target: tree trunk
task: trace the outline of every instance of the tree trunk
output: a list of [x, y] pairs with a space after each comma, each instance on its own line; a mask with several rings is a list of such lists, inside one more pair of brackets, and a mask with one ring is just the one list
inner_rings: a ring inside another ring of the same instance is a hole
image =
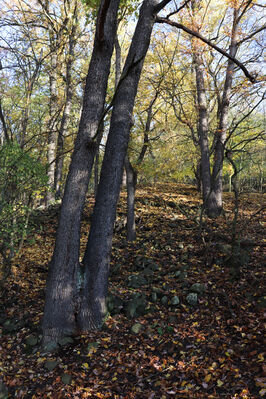
[[63, 155], [65, 138], [67, 131], [69, 123], [71, 109], [72, 105], [73, 91], [72, 71], [74, 60], [74, 54], [76, 42], [76, 33], [78, 21], [77, 20], [77, 5], [75, 5], [74, 10], [74, 14], [72, 18], [72, 25], [71, 30], [69, 34], [69, 39], [67, 61], [66, 65], [65, 98], [65, 103], [58, 136], [57, 147], [57, 152], [55, 168], [55, 179], [54, 183], [55, 195], [58, 200], [62, 195], [62, 181], [63, 163], [64, 159]]
[[[47, 156], [48, 168], [47, 172], [48, 180], [48, 185], [49, 189], [46, 196], [46, 204], [48, 205], [55, 200], [54, 191], [54, 181], [55, 169], [56, 147], [56, 140], [57, 136], [55, 126], [57, 106], [57, 81], [56, 77], [57, 65], [57, 56], [55, 44], [52, 42], [56, 39], [50, 37], [51, 45], [51, 57], [50, 55], [51, 63], [51, 69], [49, 78], [50, 92], [49, 116], [48, 133], [48, 145]], [[55, 34], [51, 33], [50, 36], [51, 36]]]
[[196, 76], [197, 99], [198, 111], [198, 132], [201, 155], [201, 161], [200, 166], [202, 185], [203, 205], [208, 215], [209, 205], [211, 186], [210, 158], [209, 152], [208, 129], [209, 129], [208, 122], [207, 104], [206, 91], [204, 80], [203, 71], [203, 63], [200, 55], [195, 48], [194, 61]]
[[155, 0], [145, 0], [142, 5], [139, 18], [122, 75], [118, 85], [113, 107], [109, 134], [108, 136], [95, 205], [93, 213], [89, 236], [84, 258], [85, 278], [84, 294], [81, 304], [81, 310], [78, 316], [78, 320], [81, 330], [84, 332], [99, 328], [102, 324], [106, 309], [105, 301], [107, 293], [109, 269], [113, 230], [116, 214], [116, 208], [122, 179], [123, 169], [128, 143], [134, 103], [144, 59], [148, 49], [153, 25], [155, 20], [155, 8], [159, 2]]
[[68, 334], [72, 334], [77, 330], [76, 315], [78, 311], [78, 297], [81, 286], [82, 275], [79, 263], [80, 237], [80, 223], [96, 148], [96, 142], [98, 129], [103, 113], [111, 60], [116, 32], [117, 13], [119, 5], [119, 0], [102, 0], [98, 14], [94, 46], [86, 81], [83, 102], [83, 108], [77, 137], [67, 179], [61, 208], [54, 252], [50, 265], [47, 282], [45, 306], [43, 320], [43, 346], [50, 344], [57, 344], [61, 337]]
[[128, 156], [126, 156], [125, 161], [126, 174], [127, 182], [127, 240], [130, 241], [135, 241], [136, 237], [135, 216], [135, 195], [137, 179], [137, 174], [129, 160]]
[[[227, 64], [226, 77], [224, 85], [222, 100], [219, 112], [219, 121], [218, 128], [216, 132], [216, 143], [214, 151], [214, 164], [212, 174], [212, 190], [210, 194], [210, 200], [209, 215], [215, 217], [221, 214], [223, 205], [222, 200], [222, 195], [223, 191], [222, 182], [223, 168], [224, 154], [227, 132], [229, 110], [231, 90], [232, 90], [233, 77], [235, 65], [233, 61], [229, 59]], [[234, 9], [234, 16], [231, 34], [231, 42], [229, 50], [229, 54], [232, 58], [236, 56], [237, 48], [237, 44], [238, 28], [240, 20], [239, 15], [241, 10], [237, 9]]]

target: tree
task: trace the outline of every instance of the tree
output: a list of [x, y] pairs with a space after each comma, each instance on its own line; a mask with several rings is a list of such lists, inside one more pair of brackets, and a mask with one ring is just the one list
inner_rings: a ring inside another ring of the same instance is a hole
[[79, 309], [79, 279], [81, 279], [81, 271], [79, 262], [80, 232], [81, 217], [96, 149], [96, 145], [98, 130], [103, 115], [107, 85], [116, 32], [116, 25], [119, 0], [102, 0], [100, 6], [97, 19], [94, 45], [84, 91], [83, 108], [80, 123], [62, 202], [54, 252], [50, 265], [46, 291], [46, 297], [43, 321], [43, 345], [46, 346], [51, 343], [57, 344], [58, 340], [64, 335], [71, 334], [77, 330], [76, 320]]
[[[74, 169], [75, 150], [73, 156], [62, 206], [55, 250], [51, 264], [48, 281], [43, 325], [44, 345], [57, 342], [62, 335], [72, 333], [78, 328], [84, 332], [99, 328], [102, 324], [106, 309], [105, 304], [108, 282], [108, 274], [114, 221], [122, 177], [124, 161], [126, 155], [135, 97], [144, 59], [149, 46], [150, 37], [155, 19], [155, 15], [170, 1], [145, 0], [142, 5], [139, 18], [122, 74], [114, 96], [112, 113], [109, 132], [104, 157], [88, 241], [83, 261], [84, 273], [84, 285], [79, 293], [77, 288], [78, 266], [78, 252], [79, 230], [76, 217], [69, 226], [69, 216], [73, 216], [73, 209], [71, 204], [72, 215], [69, 211], [67, 217], [63, 218], [64, 202], [72, 202], [71, 188], [79, 196], [86, 192], [88, 179], [79, 182], [79, 187], [70, 187], [69, 183]], [[99, 37], [106, 44], [107, 39], [115, 38], [116, 22], [113, 1], [109, 2], [102, 2], [98, 17], [94, 51], [99, 50]], [[106, 54], [106, 48], [103, 54], [97, 54], [99, 62], [95, 65], [91, 60], [87, 83], [89, 82], [90, 73], [94, 75], [92, 84], [95, 80], [95, 74], [102, 70], [103, 64], [103, 58]], [[69, 245], [70, 238], [75, 240], [75, 254], [71, 251], [68, 256], [72, 258], [72, 264], [66, 260], [67, 250], [62, 257], [63, 246], [69, 250]], [[79, 136], [76, 143], [80, 151], [86, 151], [86, 161], [88, 157], [88, 141], [81, 143]], [[89, 110], [85, 90], [83, 115], [88, 115]], [[103, 102], [104, 98], [93, 96], [93, 106], [99, 106], [98, 102]], [[75, 299], [80, 294], [79, 308], [77, 310]], [[65, 231], [63, 241], [59, 239], [62, 230]], [[93, 112], [96, 132], [100, 121], [96, 122]], [[103, 20], [104, 7], [109, 6]], [[88, 162], [86, 162], [86, 177], [88, 176]], [[85, 122], [83, 116], [80, 127]], [[86, 149], [81, 145], [86, 143]], [[72, 182], [77, 185], [77, 179]], [[74, 229], [76, 234], [72, 235]], [[107, 64], [110, 65], [110, 59]]]

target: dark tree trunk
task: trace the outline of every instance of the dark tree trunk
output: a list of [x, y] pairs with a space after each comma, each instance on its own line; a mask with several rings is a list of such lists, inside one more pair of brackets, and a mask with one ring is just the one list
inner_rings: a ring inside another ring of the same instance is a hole
[[105, 301], [107, 293], [109, 269], [113, 230], [116, 214], [116, 208], [119, 195], [125, 158], [127, 150], [134, 103], [144, 59], [148, 49], [153, 25], [155, 20], [155, 8], [159, 2], [155, 0], [145, 0], [142, 5], [139, 18], [122, 75], [118, 85], [113, 107], [109, 134], [108, 136], [95, 205], [93, 213], [89, 236], [84, 258], [85, 278], [84, 295], [81, 304], [81, 310], [78, 316], [80, 328], [84, 332], [99, 328], [102, 324], [106, 309]]
[[137, 173], [134, 169], [128, 157], [129, 156], [126, 156], [125, 161], [126, 174], [127, 182], [127, 240], [130, 241], [135, 241], [136, 237], [135, 214], [135, 195], [137, 180]]
[[81, 272], [79, 262], [80, 238], [80, 223], [96, 148], [98, 127], [103, 114], [106, 92], [111, 60], [116, 32], [117, 18], [117, 13], [119, 5], [119, 0], [102, 0], [98, 14], [94, 46], [86, 81], [81, 119], [78, 133], [67, 179], [61, 208], [54, 252], [50, 265], [46, 290], [46, 297], [43, 321], [43, 346], [50, 344], [57, 344], [61, 337], [68, 334], [72, 334], [77, 330], [76, 318], [81, 277]]

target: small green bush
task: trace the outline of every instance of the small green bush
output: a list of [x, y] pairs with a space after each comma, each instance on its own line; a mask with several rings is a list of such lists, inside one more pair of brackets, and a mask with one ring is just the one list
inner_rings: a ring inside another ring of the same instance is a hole
[[34, 201], [42, 196], [47, 184], [47, 179], [45, 166], [40, 163], [35, 156], [20, 148], [18, 143], [5, 143], [0, 149], [0, 254], [2, 255], [1, 274], [0, 282], [6, 278], [10, 272], [10, 268], [11, 260], [17, 252], [21, 249], [24, 240], [28, 233], [29, 229], [28, 225], [29, 217], [34, 205]]

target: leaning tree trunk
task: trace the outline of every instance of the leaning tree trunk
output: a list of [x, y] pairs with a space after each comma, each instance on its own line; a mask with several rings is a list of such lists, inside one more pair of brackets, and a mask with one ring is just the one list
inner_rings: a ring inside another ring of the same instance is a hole
[[89, 236], [84, 258], [85, 276], [84, 294], [82, 299], [80, 312], [78, 316], [78, 320], [81, 330], [84, 332], [99, 328], [102, 324], [106, 309], [106, 300], [110, 259], [113, 231], [116, 214], [116, 208], [122, 179], [124, 162], [128, 145], [133, 108], [139, 80], [145, 56], [149, 46], [152, 29], [155, 19], [157, 0], [145, 0], [142, 5], [139, 18], [122, 75], [116, 91], [111, 119], [110, 129], [107, 141], [95, 205], [92, 218]]
[[102, 0], [98, 14], [93, 51], [87, 76], [83, 102], [83, 108], [77, 137], [67, 179], [61, 208], [54, 252], [50, 265], [47, 283], [45, 306], [43, 320], [43, 346], [50, 344], [57, 344], [62, 336], [75, 333], [77, 327], [76, 323], [78, 288], [80, 277], [79, 253], [80, 247], [80, 223], [95, 153], [98, 129], [103, 113], [111, 60], [116, 32], [117, 18], [117, 13], [119, 5], [119, 0]]
[[76, 33], [78, 21], [77, 20], [77, 3], [74, 8], [74, 14], [72, 20], [72, 25], [71, 30], [69, 34], [68, 50], [66, 66], [65, 93], [65, 103], [58, 136], [57, 145], [57, 152], [55, 170], [55, 179], [54, 183], [55, 195], [58, 200], [62, 195], [62, 177], [64, 157], [63, 156], [65, 138], [69, 122], [71, 109], [72, 105], [73, 91], [73, 85], [72, 72], [74, 60], [74, 56], [76, 41]]
[[[235, 64], [230, 58], [228, 61], [221, 105], [219, 112], [219, 121], [218, 128], [216, 132], [216, 143], [214, 151], [214, 164], [212, 174], [212, 189], [210, 195], [210, 200], [209, 215], [215, 217], [221, 214], [223, 206], [222, 198], [223, 190], [222, 184], [223, 166], [225, 146], [227, 134], [228, 119], [230, 102], [230, 98], [232, 87]], [[239, 18], [240, 10], [234, 9], [234, 17], [231, 35], [231, 42], [229, 50], [229, 55], [232, 57], [236, 57], [237, 47], [238, 28], [240, 20]]]

